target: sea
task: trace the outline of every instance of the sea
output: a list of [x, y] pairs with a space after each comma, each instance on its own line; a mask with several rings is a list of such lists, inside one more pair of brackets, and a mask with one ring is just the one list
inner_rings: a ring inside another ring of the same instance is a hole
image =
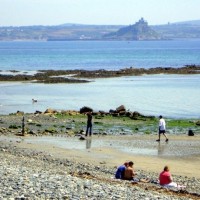
[[[103, 79], [92, 79], [90, 83], [72, 84], [49, 84], [17, 82], [0, 82], [0, 114], [7, 114], [19, 111], [29, 112], [44, 111], [48, 108], [60, 110], [78, 110], [84, 106], [92, 107], [94, 111], [116, 109], [118, 106], [123, 105], [131, 111], [137, 111], [143, 114], [156, 116], [161, 115], [172, 118], [185, 118], [189, 119], [196, 118], [200, 118], [200, 94], [199, 90], [200, 86], [200, 75], [168, 75], [164, 74], [152, 75], [144, 75], [140, 76], [134, 76]], [[107, 70], [117, 70], [130, 67], [139, 68], [172, 67], [177, 68], [193, 64], [200, 65], [200, 40], [195, 40], [148, 41], [54, 41], [50, 42], [40, 41], [10, 41], [0, 42], [0, 74], [11, 74], [14, 69], [18, 73], [32, 74], [40, 70], [46, 70], [50, 69], [59, 70], [77, 69], [90, 70], [104, 69]], [[38, 99], [34, 104], [31, 99]]]

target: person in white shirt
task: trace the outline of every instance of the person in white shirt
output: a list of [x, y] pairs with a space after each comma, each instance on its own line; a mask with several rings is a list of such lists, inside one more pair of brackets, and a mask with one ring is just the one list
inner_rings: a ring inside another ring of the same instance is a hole
[[162, 133], [165, 137], [167, 139], [165, 141], [167, 142], [169, 140], [165, 133], [166, 131], [166, 125], [165, 121], [162, 116], [161, 114], [159, 117], [160, 118], [159, 123], [159, 127], [158, 138], [159, 136], [158, 140], [155, 140], [159, 142], [160, 141], [160, 137]]

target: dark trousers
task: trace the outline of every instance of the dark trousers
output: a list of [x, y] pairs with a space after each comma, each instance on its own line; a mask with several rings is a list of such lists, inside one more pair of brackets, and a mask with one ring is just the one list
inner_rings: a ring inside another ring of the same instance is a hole
[[87, 137], [88, 133], [89, 132], [90, 137], [92, 133], [92, 125], [93, 124], [89, 123], [87, 124], [86, 135]]

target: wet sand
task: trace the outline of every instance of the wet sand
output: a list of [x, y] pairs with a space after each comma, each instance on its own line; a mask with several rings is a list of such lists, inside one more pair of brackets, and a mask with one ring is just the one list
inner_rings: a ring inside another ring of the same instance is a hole
[[200, 178], [200, 172], [199, 168], [200, 164], [200, 136], [198, 135], [191, 137], [184, 135], [169, 135], [169, 143], [166, 143], [162, 137], [160, 143], [156, 143], [157, 135], [136, 135], [132, 136], [91, 136], [93, 137], [82, 141], [77, 137], [31, 137], [27, 136], [23, 138], [17, 137], [7, 137], [1, 136], [0, 140], [7, 141], [21, 148], [35, 149], [47, 152], [53, 156], [59, 158], [65, 158], [88, 163], [92, 163], [96, 165], [117, 166], [127, 160], [132, 160], [135, 164], [135, 169], [141, 169], [152, 172], [158, 173], [163, 169], [164, 165], [169, 165], [171, 169], [172, 174], [177, 175]]

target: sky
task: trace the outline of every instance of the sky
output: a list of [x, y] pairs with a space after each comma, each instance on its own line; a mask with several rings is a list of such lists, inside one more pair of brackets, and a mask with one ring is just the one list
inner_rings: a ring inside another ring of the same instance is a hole
[[0, 0], [0, 26], [17, 26], [40, 25], [58, 25], [67, 23], [84, 24], [109, 25], [128, 25], [133, 24], [142, 17], [147, 21], [149, 25], [155, 25], [191, 20], [200, 20], [200, 0]]

